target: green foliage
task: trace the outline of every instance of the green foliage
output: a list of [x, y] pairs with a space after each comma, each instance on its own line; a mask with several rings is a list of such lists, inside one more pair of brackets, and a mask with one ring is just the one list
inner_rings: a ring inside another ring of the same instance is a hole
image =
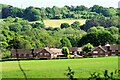
[[[119, 78], [120, 72], [119, 74], [119, 70], [115, 70], [115, 72], [110, 72], [110, 73], [109, 75], [108, 70], [105, 70], [103, 74], [101, 74], [105, 77], [100, 77], [100, 73], [95, 73], [97, 72], [92, 73], [90, 78], [88, 79], [100, 79], [113, 80]], [[117, 76], [117, 77], [116, 78], [116, 76]]]
[[63, 38], [60, 40], [62, 47], [72, 47], [72, 46], [68, 38]]
[[25, 9], [24, 12], [24, 18], [30, 21], [33, 21], [40, 20], [40, 13], [39, 9], [37, 9], [33, 7], [29, 7]]
[[47, 7], [46, 8], [42, 7], [43, 8], [33, 7], [31, 6], [25, 9], [23, 9], [15, 7], [8, 5], [4, 5], [0, 4], [2, 7], [3, 5], [2, 10], [2, 18], [7, 18], [8, 16], [15, 17], [13, 18], [18, 17], [23, 18], [28, 20], [30, 21], [34, 21], [42, 19], [64, 19], [68, 18], [79, 19], [83, 18], [84, 19], [105, 19], [107, 16], [107, 18], [112, 17], [117, 15], [117, 9], [116, 9], [112, 7], [110, 7], [108, 8], [97, 5], [93, 5], [95, 6], [89, 8], [83, 5], [77, 6], [67, 6], [67, 5], [63, 7], [60, 8], [56, 6], [51, 7], [53, 8]]
[[0, 58], [4, 59], [12, 57], [11, 56], [11, 52], [10, 51], [5, 49], [1, 49], [2, 55], [3, 56]]
[[66, 58], [69, 54], [69, 51], [67, 47], [63, 47], [62, 50], [62, 52], [65, 56]]
[[[4, 18], [4, 19], [0, 24], [2, 26], [1, 28], [1, 32], [0, 37], [1, 36], [0, 40], [3, 48], [8, 50], [9, 49], [13, 48], [15, 43], [15, 38], [17, 37], [20, 42], [18, 47], [21, 48], [32, 48], [47, 47], [45, 46], [52, 47], [56, 47], [60, 48], [65, 46], [67, 47], [71, 47], [82, 46], [88, 43], [90, 43], [94, 45], [94, 46], [98, 46], [99, 44], [103, 45], [108, 42], [111, 44], [113, 43], [116, 44], [120, 44], [119, 27], [119, 18], [116, 12], [118, 10], [112, 7], [108, 8], [96, 5], [90, 8], [88, 8], [82, 5], [80, 6], [67, 6], [67, 5], [61, 8], [54, 6], [51, 9], [50, 7], [42, 8], [33, 7], [31, 6], [25, 9], [23, 9], [11, 6], [6, 5], [2, 5], [2, 18]], [[74, 18], [72, 19], [79, 19], [84, 18], [82, 19], [87, 19], [85, 24], [83, 25], [77, 21], [76, 21], [70, 25], [71, 24], [66, 23], [62, 23], [60, 27], [61, 28], [53, 28], [53, 26], [51, 26], [48, 28], [46, 28], [46, 27], [42, 20], [47, 19], [68, 19]], [[31, 21], [38, 21], [36, 20], [41, 20], [38, 22], [28, 22]]]
[[69, 79], [70, 80], [75, 80], [74, 77], [74, 71], [72, 71], [72, 70], [69, 66], [68, 69], [68, 73], [66, 75]]
[[112, 26], [107, 29], [111, 34], [119, 34], [119, 29], [117, 27], [113, 26]]
[[91, 9], [91, 11], [98, 13], [100, 13], [107, 17], [115, 16], [116, 12], [117, 13], [115, 9], [111, 7], [112, 8], [106, 8], [98, 5], [94, 5]]
[[11, 24], [9, 27], [10, 31], [13, 31], [17, 33], [18, 31], [18, 33], [21, 32], [22, 25], [18, 23], [13, 23], [15, 24]]
[[70, 27], [71, 26], [67, 23], [62, 23], [60, 27], [61, 27], [61, 29]]
[[33, 28], [45, 28], [45, 27], [44, 23], [40, 23], [36, 22], [37, 23], [33, 23], [31, 24]]
[[89, 55], [89, 54], [92, 50], [94, 48], [92, 44], [88, 43], [85, 45], [84, 45], [82, 50], [85, 52], [85, 55]]
[[80, 29], [80, 22], [76, 21], [72, 23], [71, 26], [73, 28]]
[[82, 37], [78, 42], [79, 46], [81, 46], [85, 44], [90, 43], [94, 45], [95, 46], [102, 45], [104, 45], [108, 42], [112, 44], [117, 42], [116, 41], [118, 40], [118, 33], [117, 35], [113, 35], [108, 31], [103, 28], [105, 27], [99, 27], [101, 26], [97, 27], [93, 27], [88, 30], [88, 34]]

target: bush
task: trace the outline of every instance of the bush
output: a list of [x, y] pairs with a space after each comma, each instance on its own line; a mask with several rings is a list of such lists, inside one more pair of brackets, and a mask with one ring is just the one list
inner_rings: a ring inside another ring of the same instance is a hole
[[3, 59], [10, 58], [11, 54], [11, 52], [9, 51], [6, 51], [2, 52], [2, 56], [1, 54], [2, 58]]

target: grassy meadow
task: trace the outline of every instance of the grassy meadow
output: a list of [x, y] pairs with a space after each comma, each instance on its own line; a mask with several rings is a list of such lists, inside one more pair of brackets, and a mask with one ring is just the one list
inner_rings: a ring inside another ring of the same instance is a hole
[[[118, 57], [102, 57], [100, 58], [90, 58], [74, 59], [69, 59], [53, 60], [24, 60], [20, 61], [21, 66], [27, 77], [28, 78], [67, 78], [65, 74], [65, 73], [69, 72], [67, 70], [68, 66], [72, 68], [73, 71], [75, 71], [75, 77], [80, 78], [86, 78], [90, 77], [90, 73], [94, 72], [98, 72], [102, 73], [105, 71], [103, 70], [115, 71], [115, 69], [118, 69]], [[2, 63], [2, 77], [5, 78], [24, 78], [24, 76], [18, 65], [18, 62], [16, 61], [5, 61], [3, 62], [0, 63], [0, 64]]]
[[[50, 19], [52, 20], [46, 19], [48, 20], [43, 20], [44, 23], [46, 27], [54, 27], [52, 28], [61, 27], [59, 26], [63, 23], [68, 23], [70, 26], [73, 22], [77, 21], [80, 22], [80, 26], [81, 25], [85, 24], [86, 20], [84, 19], [58, 19], [60, 20], [54, 19]], [[31, 23], [40, 22], [42, 21], [32, 21], [34, 22], [29, 22]]]
[[74, 20], [76, 19], [71, 20], [67, 19], [64, 19], [60, 20], [43, 20], [44, 23], [46, 27], [51, 27], [55, 28], [56, 27], [60, 27], [61, 23], [67, 23], [71, 25], [73, 22], [78, 21], [79, 21], [81, 25], [85, 24], [85, 21], [87, 20], [82, 19], [78, 19]]

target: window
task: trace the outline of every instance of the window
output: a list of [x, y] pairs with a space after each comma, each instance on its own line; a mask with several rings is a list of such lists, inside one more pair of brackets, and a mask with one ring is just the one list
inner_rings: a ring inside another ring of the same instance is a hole
[[93, 51], [93, 53], [97, 54], [99, 52], [97, 51]]
[[44, 55], [47, 55], [47, 53], [44, 53]]
[[43, 53], [40, 53], [40, 55], [43, 55]]
[[115, 52], [115, 50], [112, 50], [112, 52]]
[[49, 53], [45, 54], [49, 56]]
[[27, 57], [29, 57], [29, 54], [26, 54]]
[[45, 55], [49, 55], [49, 53], [45, 53], [44, 55], [47, 56]]
[[117, 51], [120, 52], [120, 50]]
[[29, 56], [32, 57], [34, 56], [30, 54]]
[[23, 54], [19, 55], [22, 57], [25, 55]]

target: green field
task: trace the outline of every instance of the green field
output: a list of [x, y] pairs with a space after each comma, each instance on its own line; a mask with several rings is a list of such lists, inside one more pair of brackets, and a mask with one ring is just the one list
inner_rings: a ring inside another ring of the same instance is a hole
[[[80, 22], [80, 26], [81, 25], [85, 24], [86, 20], [84, 19], [61, 19], [59, 20], [56, 19], [52, 20], [43, 20], [44, 23], [46, 27], [51, 27], [55, 28], [56, 27], [61, 27], [59, 26], [63, 23], [68, 23], [70, 25], [74, 22], [76, 21]], [[31, 23], [40, 22], [42, 21], [32, 21], [34, 22], [29, 22]]]
[[[66, 78], [65, 72], [66, 74], [67, 72], [67, 70], [68, 66], [72, 68], [75, 73], [75, 77], [80, 78], [86, 78], [90, 77], [90, 73], [94, 72], [98, 72], [103, 73], [106, 69], [110, 71], [114, 71], [114, 70], [118, 69], [118, 57], [106, 57], [102, 58], [102, 57], [100, 58], [90, 58], [74, 59], [70, 59], [54, 60], [26, 60], [20, 61], [21, 66], [25, 73], [28, 79], [29, 78]], [[6, 62], [1, 62], [2, 64], [2, 77], [5, 78], [24, 78], [23, 74], [18, 65], [18, 62], [16, 61], [4, 61]]]
[[80, 22], [80, 25], [86, 24], [85, 23], [86, 20], [82, 19], [78, 19], [74, 20], [76, 19], [71, 20], [67, 19], [62, 19], [64, 20], [43, 20], [44, 23], [46, 27], [60, 27], [61, 23], [67, 23], [71, 25], [73, 22], [78, 21]]

